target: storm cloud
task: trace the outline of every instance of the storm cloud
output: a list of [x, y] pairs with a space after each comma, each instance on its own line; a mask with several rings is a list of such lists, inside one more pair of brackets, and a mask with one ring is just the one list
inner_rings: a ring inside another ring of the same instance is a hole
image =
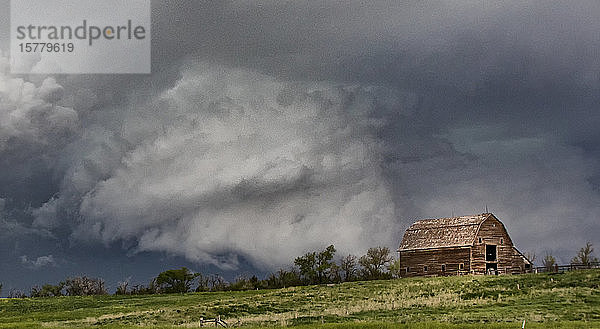
[[[75, 223], [73, 237], [84, 240], [93, 239], [109, 244], [121, 240], [134, 240], [136, 251], [164, 251], [184, 255], [191, 260], [211, 263], [228, 268], [237, 266], [236, 256], [241, 255], [262, 266], [282, 266], [298, 253], [308, 249], [321, 247], [325, 241], [339, 245], [342, 251], [358, 252], [377, 242], [395, 243], [394, 210], [391, 192], [382, 170], [386, 145], [375, 133], [388, 120], [377, 113], [386, 106], [401, 106], [387, 99], [385, 104], [378, 102], [378, 95], [387, 92], [376, 87], [340, 86], [323, 83], [296, 83], [282, 82], [256, 72], [200, 63], [189, 63], [178, 83], [141, 108], [122, 111], [120, 136], [107, 142], [119, 143], [122, 147], [107, 147], [104, 152], [120, 154], [120, 161], [109, 165], [104, 178], [78, 188], [80, 220]], [[73, 198], [72, 184], [65, 184], [68, 188], [36, 211], [38, 226], [57, 216], [50, 212], [72, 204], [61, 197]], [[106, 153], [86, 154], [85, 166], [70, 170], [76, 177], [97, 163], [105, 163]]]
[[83, 244], [95, 249], [98, 255], [119, 253], [135, 260], [145, 253], [178, 256], [199, 265], [209, 264], [227, 271], [240, 271], [246, 266], [275, 269], [303, 252], [333, 243], [343, 253], [363, 253], [369, 246], [384, 245], [395, 249], [405, 228], [417, 218], [482, 213], [486, 206], [504, 222], [515, 243], [522, 251], [553, 252], [563, 264], [588, 240], [598, 245], [600, 201], [600, 65], [600, 4], [595, 1], [564, 2], [520, 1], [491, 2], [455, 1], [451, 3], [378, 1], [332, 1], [322, 2], [158, 1], [153, 4], [153, 74], [149, 76], [9, 76], [6, 58], [0, 60], [0, 196], [4, 210], [1, 225], [20, 228], [9, 235], [15, 240], [25, 232], [42, 232], [56, 247], [20, 242], [20, 254], [7, 255], [19, 263], [19, 255], [59, 255], [65, 259]]

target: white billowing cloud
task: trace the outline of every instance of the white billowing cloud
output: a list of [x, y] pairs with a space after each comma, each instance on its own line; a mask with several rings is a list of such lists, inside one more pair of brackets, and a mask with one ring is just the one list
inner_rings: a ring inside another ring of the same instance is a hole
[[37, 270], [43, 267], [50, 266], [57, 266], [56, 261], [53, 256], [53, 255], [42, 256], [38, 257], [35, 259], [29, 259], [28, 256], [24, 255], [20, 257], [21, 263], [22, 264], [27, 268]]
[[4, 151], [9, 145], [14, 145], [13, 141], [17, 140], [26, 144], [47, 145], [54, 145], [72, 132], [78, 121], [78, 115], [73, 109], [61, 106], [57, 104], [61, 99], [63, 94], [63, 88], [51, 77], [45, 78], [39, 86], [22, 78], [17, 78], [9, 76], [9, 60], [0, 54], [0, 152]]
[[[395, 207], [381, 168], [385, 146], [376, 134], [377, 128], [386, 123], [374, 114], [379, 106], [397, 106], [387, 98], [383, 104], [377, 100], [378, 89], [349, 86], [338, 87], [325, 84], [285, 83], [254, 72], [201, 65], [196, 65], [187, 69], [178, 84], [166, 92], [142, 112], [134, 110], [123, 113], [121, 142], [128, 145], [120, 161], [111, 165], [81, 199], [80, 220], [74, 234], [79, 239], [97, 239], [106, 243], [122, 240], [136, 241], [138, 251], [163, 251], [184, 256], [193, 261], [215, 264], [224, 268], [236, 268], [237, 255], [243, 255], [256, 264], [283, 265], [307, 250], [334, 244], [344, 252], [362, 252], [370, 246], [395, 244]], [[54, 199], [39, 211], [45, 219], [58, 201]], [[69, 179], [74, 180], [83, 170], [73, 169]], [[116, 147], [113, 156], [123, 149]], [[94, 159], [87, 153], [88, 163]]]

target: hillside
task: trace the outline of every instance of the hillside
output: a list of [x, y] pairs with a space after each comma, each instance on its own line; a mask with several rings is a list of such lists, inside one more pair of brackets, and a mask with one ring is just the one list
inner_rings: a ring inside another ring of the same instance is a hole
[[[528, 328], [600, 328], [600, 270], [587, 270], [555, 275], [535, 274], [512, 276], [474, 276], [406, 279], [347, 283], [330, 286], [293, 287], [284, 289], [237, 292], [197, 293], [174, 295], [67, 297], [28, 299], [0, 299], [0, 328], [57, 328], [82, 327], [105, 328], [169, 328], [175, 325], [187, 327], [198, 326], [198, 319], [220, 316], [232, 326], [298, 326], [305, 325], [334, 328], [479, 328], [485, 323], [487, 328], [521, 328], [521, 324], [526, 318]], [[332, 326], [326, 323], [341, 323]]]

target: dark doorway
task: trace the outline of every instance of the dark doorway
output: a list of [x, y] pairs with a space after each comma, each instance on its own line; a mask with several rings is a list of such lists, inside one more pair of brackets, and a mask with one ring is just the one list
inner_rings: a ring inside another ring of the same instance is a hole
[[496, 249], [496, 245], [486, 245], [486, 261], [496, 261], [497, 259], [496, 255], [497, 255]]
[[495, 275], [497, 274], [497, 264], [495, 263], [487, 263], [486, 266], [486, 274], [490, 274]]

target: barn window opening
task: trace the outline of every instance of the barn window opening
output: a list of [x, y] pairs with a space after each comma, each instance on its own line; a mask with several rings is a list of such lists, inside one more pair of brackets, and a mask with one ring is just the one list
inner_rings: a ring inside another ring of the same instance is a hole
[[446, 271], [446, 266], [447, 265], [443, 264], [441, 266], [441, 271], [444, 272]]
[[482, 238], [479, 238], [478, 241], [480, 243], [482, 243]]
[[410, 267], [406, 267], [406, 273], [409, 273], [410, 271]]
[[525, 264], [525, 269], [530, 269], [531, 267], [531, 265], [529, 264]]
[[496, 261], [496, 246], [494, 245], [486, 245], [486, 261]]
[[428, 267], [426, 266], [424, 266], [423, 271], [426, 272], [428, 271]]
[[464, 270], [464, 263], [460, 263], [459, 266], [459, 270]]
[[503, 238], [500, 239], [500, 244], [503, 244], [504, 242]]

